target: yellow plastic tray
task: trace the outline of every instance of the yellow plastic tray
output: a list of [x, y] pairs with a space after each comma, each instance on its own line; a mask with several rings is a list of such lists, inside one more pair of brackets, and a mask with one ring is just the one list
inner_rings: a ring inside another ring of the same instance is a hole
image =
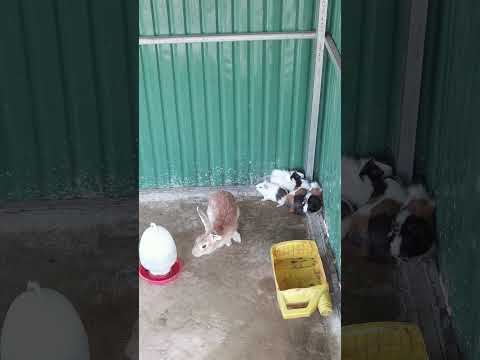
[[294, 240], [282, 242], [271, 246], [271, 258], [276, 287], [278, 304], [281, 312], [284, 319], [290, 319], [311, 316], [317, 307], [321, 315], [328, 316], [332, 311], [332, 307], [328, 284], [316, 243], [310, 240]]
[[351, 325], [342, 327], [342, 360], [383, 360], [387, 359], [396, 360], [428, 360], [426, 348], [420, 329], [414, 324], [394, 322], [378, 322], [376, 323], [370, 323]]

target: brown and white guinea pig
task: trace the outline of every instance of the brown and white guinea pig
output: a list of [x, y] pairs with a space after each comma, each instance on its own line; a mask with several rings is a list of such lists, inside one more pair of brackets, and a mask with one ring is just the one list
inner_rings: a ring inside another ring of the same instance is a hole
[[238, 231], [238, 221], [240, 214], [240, 210], [233, 195], [226, 191], [221, 190], [215, 193], [209, 198], [208, 203], [207, 214], [197, 206], [197, 211], [204, 226], [205, 233], [196, 238], [192, 252], [195, 257], [210, 254], [224, 245], [230, 246], [232, 241], [241, 242], [241, 237]]
[[301, 187], [289, 193], [286, 198], [286, 204], [289, 209], [289, 213], [294, 213], [298, 215], [302, 215], [303, 213], [303, 207], [305, 202], [305, 198], [307, 194], [307, 190]]
[[320, 185], [316, 182], [312, 182], [310, 186], [310, 191], [307, 193], [303, 207], [303, 211], [305, 214], [310, 213], [314, 213], [319, 211], [323, 209], [324, 204], [323, 199], [323, 191]]
[[[342, 222], [342, 239], [347, 238], [359, 246], [363, 247], [366, 255], [370, 252], [369, 247], [370, 242], [368, 237], [373, 236], [376, 238], [370, 243], [389, 242], [388, 237], [388, 230], [384, 235], [384, 239], [380, 241], [381, 235], [388, 224], [388, 229], [391, 229], [391, 225], [402, 205], [401, 203], [393, 199], [385, 198], [381, 198], [366, 211], [362, 208], [353, 213], [351, 216], [345, 218]], [[371, 205], [368, 203], [364, 208]]]
[[408, 197], [401, 210], [396, 217], [390, 235], [390, 252], [392, 256], [397, 257], [406, 258], [418, 256], [428, 251], [433, 245], [435, 238], [434, 223], [435, 203], [428, 194], [423, 185], [415, 184], [408, 187]]

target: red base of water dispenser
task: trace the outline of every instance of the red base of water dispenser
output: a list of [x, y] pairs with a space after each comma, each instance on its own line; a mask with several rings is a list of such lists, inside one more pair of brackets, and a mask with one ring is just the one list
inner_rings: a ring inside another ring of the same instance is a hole
[[139, 272], [139, 276], [150, 283], [157, 285], [162, 285], [167, 284], [175, 280], [178, 276], [181, 270], [181, 263], [178, 258], [177, 260], [171, 268], [169, 273], [162, 275], [153, 275], [145, 268], [140, 264], [138, 272]]

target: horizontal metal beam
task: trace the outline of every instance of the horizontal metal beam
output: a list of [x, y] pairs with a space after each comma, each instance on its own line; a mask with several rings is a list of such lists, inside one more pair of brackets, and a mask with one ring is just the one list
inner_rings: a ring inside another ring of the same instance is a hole
[[341, 55], [331, 34], [327, 32], [325, 38], [325, 46], [329, 55], [330, 55], [330, 58], [334, 63], [340, 75], [341, 73]]
[[307, 32], [269, 32], [247, 33], [212, 34], [185, 35], [175, 36], [139, 36], [139, 45], [177, 44], [196, 43], [221, 42], [257, 41], [276, 40], [293, 40], [316, 39], [316, 31], [311, 31]]

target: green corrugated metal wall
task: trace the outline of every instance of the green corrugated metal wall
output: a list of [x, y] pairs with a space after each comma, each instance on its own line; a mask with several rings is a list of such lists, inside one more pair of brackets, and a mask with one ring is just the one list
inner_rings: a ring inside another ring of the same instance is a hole
[[346, 101], [343, 107], [342, 130], [342, 153], [352, 155], [364, 156], [373, 155], [380, 159], [392, 161], [398, 135], [398, 128], [401, 84], [400, 80], [404, 74], [406, 41], [408, 37], [408, 21], [410, 1], [390, 0], [351, 0], [344, 4], [343, 10], [344, 14], [345, 31], [343, 35], [345, 51], [342, 58], [344, 65], [343, 99]]
[[419, 128], [417, 140], [417, 170], [425, 175], [428, 185], [434, 193], [437, 203], [437, 228], [439, 239], [439, 261], [441, 270], [447, 286], [460, 348], [466, 360], [477, 360], [480, 355], [480, 313], [477, 308], [480, 303], [480, 260], [478, 256], [480, 248], [479, 236], [480, 232], [480, 223], [477, 218], [480, 213], [480, 153], [478, 145], [480, 130], [479, 114], [480, 109], [480, 47], [478, 36], [480, 32], [480, 3], [474, 0], [454, 2], [445, 0], [430, 0], [428, 31], [426, 39], [423, 86]]
[[[311, 54], [311, 40], [236, 43], [139, 46], [140, 104], [140, 188], [182, 186], [197, 186], [253, 183], [275, 168], [303, 168], [307, 127], [307, 107]], [[222, 1], [208, 0], [140, 0], [140, 35], [173, 35], [186, 34], [313, 30], [315, 0], [309, 0], [228, 0]], [[340, 171], [339, 167], [340, 147], [340, 79], [327, 54], [323, 92], [325, 97], [320, 115], [315, 175], [326, 187], [327, 219], [335, 253], [340, 257], [339, 227]], [[340, 46], [340, 1], [330, 1], [329, 28]]]
[[[324, 76], [322, 90], [322, 107], [319, 116], [319, 123], [317, 139], [317, 145], [315, 169], [315, 176], [322, 184], [325, 191], [324, 197], [326, 210], [325, 213], [328, 226], [331, 245], [335, 253], [338, 264], [337, 268], [341, 269], [340, 212], [341, 172], [340, 164], [341, 162], [341, 126], [342, 122], [341, 115], [341, 77], [325, 50], [325, 58]], [[339, 50], [341, 50], [341, 0], [330, 0], [329, 5], [329, 15], [327, 25], [327, 29], [331, 34]]]
[[[480, 32], [480, 4], [474, 0], [458, 2], [443, 0], [430, 0], [422, 85], [422, 94], [416, 144], [416, 174], [424, 176], [437, 201], [437, 223], [439, 239], [439, 256], [440, 268], [447, 284], [455, 324], [461, 348], [467, 360], [477, 359], [480, 352], [480, 318], [474, 304], [480, 303], [480, 271], [477, 254], [479, 249], [478, 236], [480, 232], [479, 223], [474, 217], [479, 211], [480, 190], [478, 170], [480, 166], [480, 153], [475, 145], [480, 129], [477, 115], [480, 110], [480, 74], [478, 66], [480, 59], [480, 48], [477, 37]], [[352, 25], [345, 27], [343, 60], [344, 66], [343, 98], [346, 102], [343, 108], [342, 129], [342, 152], [347, 154], [372, 155], [392, 161], [392, 154], [396, 145], [400, 89], [396, 85], [403, 74], [405, 65], [403, 57], [407, 31], [409, 1], [363, 1], [350, 1], [344, 8], [345, 22]]]
[[0, 199], [60, 198], [95, 194], [128, 195], [137, 193], [137, 145], [135, 141], [137, 125], [136, 24], [138, 14], [136, 4], [128, 0], [91, 1], [83, 0], [68, 2], [57, 0], [6, 0], [0, 2], [0, 131], [0, 150], [2, 154], [0, 165]]
[[[311, 41], [306, 40], [140, 46], [139, 52], [140, 102], [140, 188], [175, 186], [239, 184], [252, 183], [275, 168], [303, 168], [304, 162], [306, 120], [311, 52]], [[313, 30], [314, 0], [223, 0], [140, 0], [140, 35], [154, 35], [309, 30]]]

